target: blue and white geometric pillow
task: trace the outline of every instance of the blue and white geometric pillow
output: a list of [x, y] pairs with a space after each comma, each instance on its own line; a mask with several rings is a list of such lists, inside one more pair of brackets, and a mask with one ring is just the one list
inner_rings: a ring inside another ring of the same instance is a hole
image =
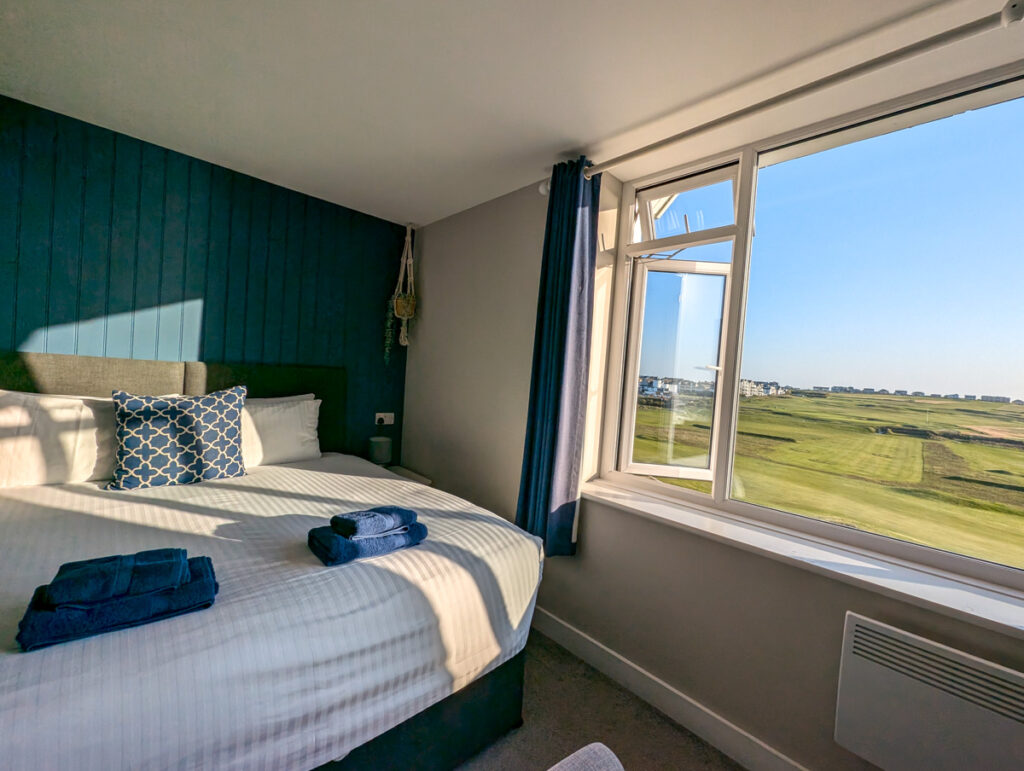
[[133, 395], [123, 391], [114, 391], [112, 395], [115, 406], [116, 435], [118, 443], [113, 480], [106, 487], [110, 490], [125, 490], [170, 485], [190, 484], [212, 479], [245, 475], [241, 449], [241, 415], [247, 391], [244, 385], [203, 396], [189, 397], [158, 397]]

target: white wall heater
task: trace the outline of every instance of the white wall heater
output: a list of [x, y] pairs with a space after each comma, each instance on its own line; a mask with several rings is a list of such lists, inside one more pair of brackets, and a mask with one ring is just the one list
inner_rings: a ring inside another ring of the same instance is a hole
[[846, 615], [837, 704], [835, 738], [837, 743], [887, 771], [995, 771], [1024, 769], [1024, 674], [853, 613]]

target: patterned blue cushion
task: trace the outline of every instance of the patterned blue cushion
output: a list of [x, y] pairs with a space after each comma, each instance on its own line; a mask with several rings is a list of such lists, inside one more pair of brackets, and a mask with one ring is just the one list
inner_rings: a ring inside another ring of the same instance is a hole
[[241, 414], [247, 391], [245, 385], [196, 397], [165, 397], [137, 396], [121, 391], [113, 391], [118, 446], [113, 480], [106, 487], [111, 490], [125, 490], [170, 485], [190, 484], [206, 480], [245, 475], [241, 451]]

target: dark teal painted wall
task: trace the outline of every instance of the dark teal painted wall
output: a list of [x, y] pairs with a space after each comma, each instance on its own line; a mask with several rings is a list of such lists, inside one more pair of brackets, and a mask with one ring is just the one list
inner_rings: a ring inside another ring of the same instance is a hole
[[394, 439], [399, 441], [406, 353], [396, 345], [389, 366], [383, 360], [384, 316], [395, 283], [405, 231], [401, 226], [289, 190], [104, 129], [0, 96], [0, 349], [145, 359], [278, 363], [346, 366], [348, 374], [348, 435], [352, 450], [364, 454], [375, 411], [395, 411]]

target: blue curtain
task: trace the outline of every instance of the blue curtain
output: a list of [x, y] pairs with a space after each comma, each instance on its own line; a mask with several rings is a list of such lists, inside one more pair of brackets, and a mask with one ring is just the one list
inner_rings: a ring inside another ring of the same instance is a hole
[[581, 158], [554, 166], [551, 180], [540, 282], [529, 409], [516, 523], [522, 528], [544, 539], [546, 556], [571, 555], [575, 553], [574, 531], [584, 430], [592, 322], [600, 175], [588, 180], [582, 175], [588, 160]]

